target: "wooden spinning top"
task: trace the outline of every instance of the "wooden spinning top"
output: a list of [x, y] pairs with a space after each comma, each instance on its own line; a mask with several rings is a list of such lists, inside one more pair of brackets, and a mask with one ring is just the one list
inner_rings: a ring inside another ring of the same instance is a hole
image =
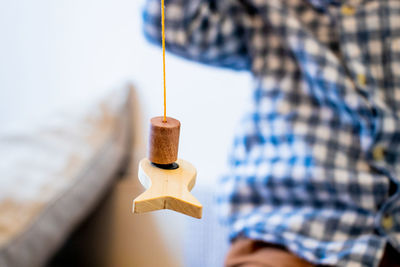
[[179, 141], [180, 123], [178, 120], [168, 117], [166, 122], [163, 121], [163, 117], [155, 117], [151, 119], [148, 159], [142, 159], [139, 164], [138, 176], [141, 183], [147, 190], [136, 198], [133, 202], [133, 213], [139, 213], [164, 209], [170, 209], [197, 218], [201, 218], [202, 214], [202, 206], [198, 200], [190, 193], [195, 183], [197, 172], [194, 166], [187, 161], [177, 158]]

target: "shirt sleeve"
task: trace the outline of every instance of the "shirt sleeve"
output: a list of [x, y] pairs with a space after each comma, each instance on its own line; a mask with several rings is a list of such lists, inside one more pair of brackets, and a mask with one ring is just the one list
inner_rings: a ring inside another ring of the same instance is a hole
[[[246, 31], [244, 25], [246, 13], [239, 0], [165, 0], [165, 17], [166, 49], [174, 53], [189, 59], [216, 66], [222, 67], [226, 67], [238, 70], [247, 70], [250, 66], [250, 62], [246, 44]], [[160, 0], [147, 0], [143, 15], [144, 23], [144, 30], [146, 37], [151, 41], [161, 45], [161, 9]]]

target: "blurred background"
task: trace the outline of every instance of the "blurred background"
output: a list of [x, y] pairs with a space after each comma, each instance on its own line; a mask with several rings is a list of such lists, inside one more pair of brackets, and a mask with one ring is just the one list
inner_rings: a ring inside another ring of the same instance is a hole
[[2, 266], [220, 266], [226, 249], [226, 237], [216, 218], [216, 213], [212, 198], [217, 181], [226, 169], [227, 156], [233, 137], [233, 132], [250, 98], [251, 79], [248, 73], [218, 69], [187, 61], [167, 53], [167, 114], [182, 122], [179, 156], [194, 164], [198, 171], [197, 183], [193, 192], [203, 204], [204, 218], [200, 221], [168, 210], [141, 215], [131, 214], [132, 201], [143, 189], [137, 179], [137, 162], [146, 155], [148, 124], [151, 117], [162, 115], [163, 110], [161, 49], [148, 43], [142, 35], [141, 8], [144, 1], [132, 0], [97, 1], [57, 0], [16, 0], [12, 1], [0, 0], [0, 159], [0, 262]]

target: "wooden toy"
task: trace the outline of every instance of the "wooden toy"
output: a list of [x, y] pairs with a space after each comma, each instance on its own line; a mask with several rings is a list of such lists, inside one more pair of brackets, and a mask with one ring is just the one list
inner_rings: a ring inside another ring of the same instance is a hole
[[195, 183], [197, 171], [193, 165], [186, 161], [181, 159], [177, 159], [180, 126], [180, 122], [167, 116], [167, 122], [163, 122], [163, 117], [156, 117], [151, 120], [149, 148], [149, 153], [148, 158], [145, 158], [140, 161], [138, 175], [140, 181], [147, 190], [134, 200], [133, 209], [134, 213], [139, 213], [153, 211], [163, 209], [170, 209], [197, 218], [201, 218], [202, 214], [202, 206], [198, 200], [190, 193]]
[[164, 14], [164, 0], [161, 1], [162, 13], [162, 36], [163, 58], [164, 98], [164, 117], [155, 117], [151, 119], [148, 158], [142, 159], [139, 164], [138, 176], [141, 183], [147, 190], [136, 198], [133, 202], [133, 213], [139, 213], [153, 211], [163, 209], [170, 209], [197, 218], [201, 218], [202, 214], [202, 206], [198, 200], [190, 193], [195, 183], [197, 171], [193, 165], [188, 162], [177, 157], [178, 152], [180, 128], [181, 124], [178, 120], [166, 116], [166, 93], [165, 70], [165, 37]]

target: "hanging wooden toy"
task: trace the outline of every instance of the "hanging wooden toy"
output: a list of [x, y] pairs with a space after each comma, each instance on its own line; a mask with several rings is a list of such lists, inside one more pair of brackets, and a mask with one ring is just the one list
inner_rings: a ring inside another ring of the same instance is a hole
[[201, 218], [202, 214], [202, 205], [190, 192], [195, 184], [197, 172], [194, 166], [190, 163], [182, 159], [177, 159], [178, 152], [180, 129], [180, 122], [173, 118], [166, 116], [166, 92], [165, 69], [165, 23], [164, 0], [161, 0], [162, 26], [163, 73], [164, 89], [164, 116], [156, 117], [152, 118], [150, 122], [150, 132], [148, 158], [142, 159], [139, 164], [138, 176], [141, 183], [147, 190], [137, 197], [133, 202], [133, 213], [139, 213], [153, 211], [163, 209], [169, 209], [197, 218]]

